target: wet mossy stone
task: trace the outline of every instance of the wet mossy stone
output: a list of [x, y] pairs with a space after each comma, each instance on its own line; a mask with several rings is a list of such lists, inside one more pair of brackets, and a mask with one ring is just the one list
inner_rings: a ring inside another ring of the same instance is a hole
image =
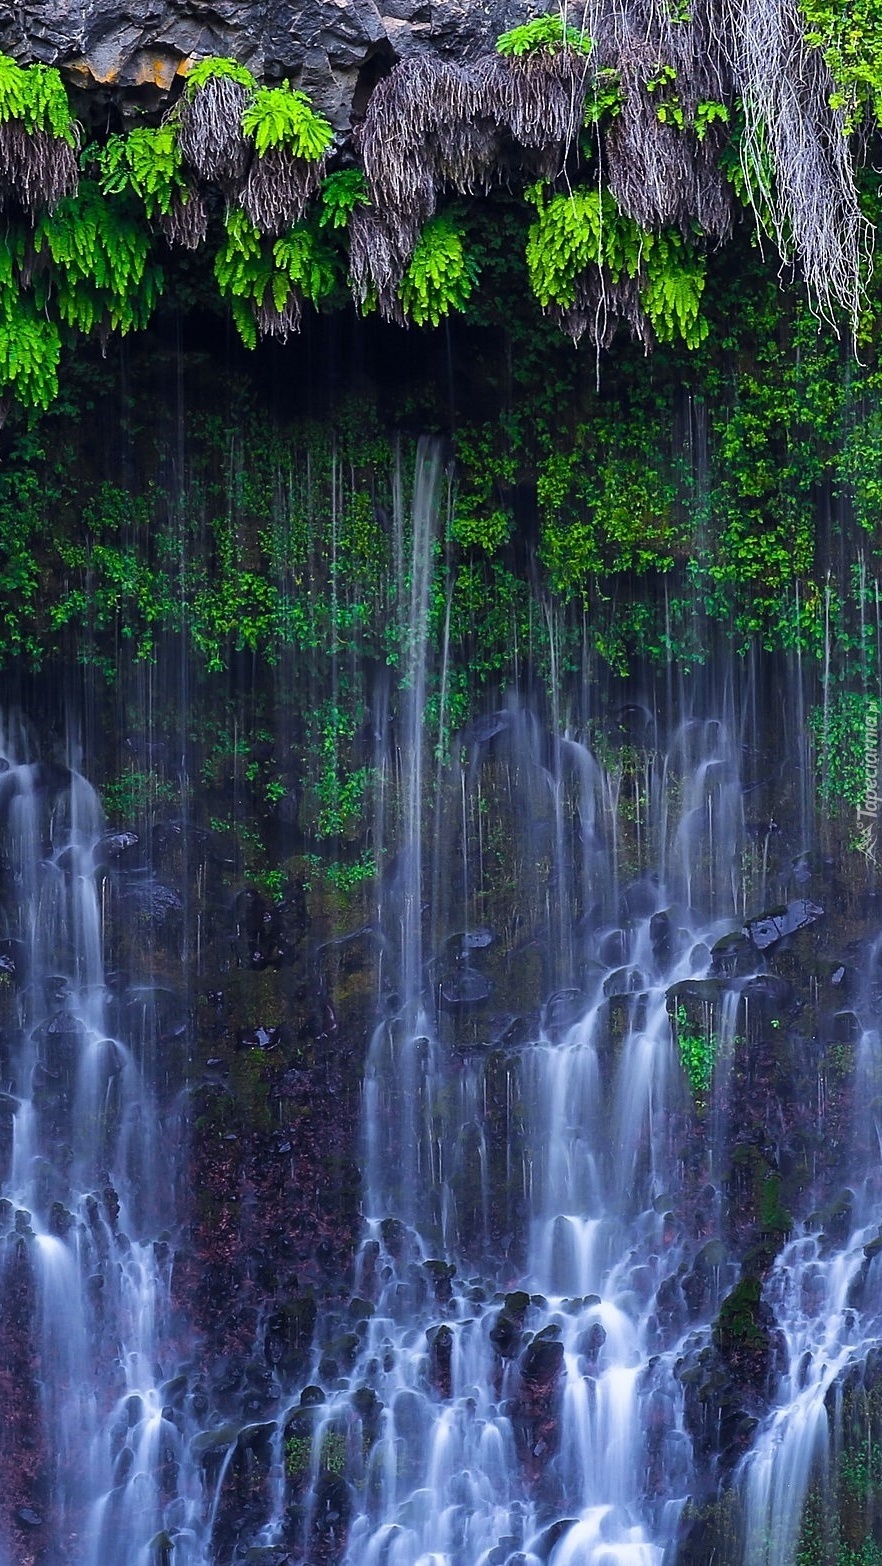
[[239, 1426], [232, 1422], [227, 1422], [211, 1429], [203, 1431], [192, 1438], [190, 1445], [191, 1454], [195, 1457], [200, 1457], [226, 1450], [236, 1442], [239, 1434]]
[[508, 1360], [517, 1357], [522, 1341], [522, 1335], [520, 1327], [508, 1313], [503, 1311], [498, 1314], [489, 1334], [490, 1341], [502, 1359]]
[[781, 1364], [783, 1349], [781, 1337], [775, 1325], [773, 1313], [763, 1297], [760, 1278], [752, 1276], [743, 1277], [722, 1303], [717, 1317], [712, 1326], [712, 1341], [736, 1383], [762, 1401], [767, 1398], [773, 1373]]
[[756, 967], [756, 950], [746, 933], [742, 930], [729, 933], [718, 939], [711, 950], [711, 975], [720, 978], [742, 977], [751, 973]]
[[786, 937], [796, 934], [819, 921], [824, 915], [824, 908], [808, 899], [796, 899], [783, 906], [757, 918], [747, 921], [741, 929], [757, 951], [764, 951]]

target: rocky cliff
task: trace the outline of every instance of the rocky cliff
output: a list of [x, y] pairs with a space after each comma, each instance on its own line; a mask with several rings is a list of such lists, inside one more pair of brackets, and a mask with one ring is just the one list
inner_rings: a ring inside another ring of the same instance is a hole
[[287, 78], [305, 89], [340, 132], [362, 111], [373, 84], [402, 57], [433, 51], [446, 57], [468, 58], [486, 48], [499, 32], [523, 18], [531, 9], [521, 0], [343, 0], [126, 0], [26, 0], [21, 4], [0, 8], [0, 49], [26, 63], [40, 61], [59, 67], [70, 84], [92, 94], [92, 113], [106, 112], [108, 90], [125, 113], [158, 106], [166, 94], [172, 95], [193, 61], [213, 54], [234, 58], [248, 66], [258, 77], [273, 80]]

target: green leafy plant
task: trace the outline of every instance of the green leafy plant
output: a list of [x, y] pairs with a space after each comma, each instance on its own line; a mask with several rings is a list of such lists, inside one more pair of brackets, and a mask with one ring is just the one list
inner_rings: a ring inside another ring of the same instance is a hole
[[846, 132], [854, 131], [864, 113], [871, 112], [877, 124], [882, 124], [882, 14], [875, 0], [799, 0], [808, 26], [806, 36], [809, 44], [819, 50], [835, 81], [835, 90], [830, 99], [831, 107], [843, 112], [843, 126]]
[[143, 202], [148, 218], [169, 213], [175, 196], [187, 195], [187, 187], [182, 171], [182, 160], [178, 142], [178, 126], [168, 121], [158, 127], [135, 127], [125, 135], [112, 134], [98, 155], [100, 188], [106, 196], [131, 192]]
[[229, 80], [251, 91], [256, 89], [256, 81], [250, 70], [230, 58], [211, 56], [201, 60], [190, 69], [186, 78], [185, 95], [190, 100], [211, 81]]
[[242, 115], [242, 129], [253, 142], [258, 157], [263, 157], [272, 148], [283, 147], [305, 161], [316, 162], [323, 158], [333, 139], [333, 130], [328, 121], [314, 110], [307, 95], [285, 84], [279, 87], [258, 87]]
[[335, 171], [323, 180], [321, 188], [321, 208], [319, 219], [320, 226], [336, 229], [345, 228], [353, 212], [357, 207], [371, 205], [364, 174], [358, 169]]
[[284, 334], [298, 327], [302, 299], [316, 305], [332, 292], [338, 280], [337, 256], [316, 228], [303, 224], [271, 243], [243, 212], [234, 209], [226, 216], [225, 241], [215, 256], [215, 275], [222, 295], [230, 300], [235, 323], [246, 346], [255, 347], [259, 334]]
[[539, 52], [556, 53], [566, 48], [587, 55], [593, 50], [593, 40], [580, 30], [567, 24], [563, 12], [552, 12], [509, 30], [498, 37], [496, 44], [497, 51], [504, 56], [519, 57]]
[[709, 323], [700, 311], [706, 280], [706, 261], [704, 255], [695, 250], [677, 231], [670, 230], [645, 237], [643, 260], [645, 276], [640, 295], [642, 305], [659, 341], [665, 343], [681, 340], [689, 348], [696, 349], [709, 335]]
[[597, 125], [605, 116], [612, 120], [621, 113], [624, 103], [624, 95], [619, 72], [612, 67], [604, 67], [595, 74], [589, 83], [585, 99], [584, 114], [585, 127]]
[[686, 124], [685, 113], [681, 99], [676, 90], [677, 73], [675, 67], [662, 63], [646, 82], [646, 91], [656, 99], [656, 115], [660, 123], [674, 125], [679, 129], [684, 129]]
[[79, 144], [79, 129], [72, 115], [68, 98], [61, 76], [55, 68], [38, 63], [23, 67], [9, 56], [0, 53], [0, 123], [19, 122], [28, 133], [44, 132], [74, 148]]
[[718, 1046], [716, 1035], [709, 1032], [696, 1032], [690, 1025], [686, 1009], [682, 1004], [676, 1009], [676, 1039], [679, 1057], [697, 1107], [706, 1106], [711, 1085]]
[[477, 265], [467, 252], [463, 232], [450, 215], [438, 215], [425, 225], [399, 287], [399, 297], [407, 317], [418, 325], [430, 324], [435, 326], [452, 310], [463, 310], [469, 299], [478, 276]]
[[151, 237], [148, 229], [114, 203], [106, 200], [97, 182], [82, 180], [76, 197], [65, 199], [53, 211], [42, 214], [35, 227], [32, 241], [35, 254], [50, 256], [54, 269], [35, 273], [34, 296], [41, 307], [53, 305], [65, 324], [86, 335], [95, 329], [105, 336], [111, 329], [123, 334], [146, 325], [162, 289], [162, 272], [150, 259]]

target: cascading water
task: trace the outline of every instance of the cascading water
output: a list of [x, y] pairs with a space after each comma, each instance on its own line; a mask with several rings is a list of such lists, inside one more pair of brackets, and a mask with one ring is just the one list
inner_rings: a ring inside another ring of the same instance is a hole
[[[176, 1289], [201, 1193], [184, 1188], [184, 1088], [192, 1092], [221, 1161], [235, 1141], [226, 1072], [290, 1172], [281, 1212], [294, 1200], [296, 1136], [309, 1136], [311, 1069], [283, 1023], [240, 1033], [197, 1068], [164, 1057], [148, 950], [136, 973], [106, 972], [107, 912], [119, 906], [136, 945], [152, 873], [149, 859], [122, 873], [94, 791], [73, 762], [45, 760], [22, 722], [0, 734], [0, 821], [4, 1180], [0, 1319], [14, 1339], [13, 1389], [0, 1370], [1, 1446], [33, 1454], [33, 1470], [11, 1512], [20, 1548], [2, 1566], [233, 1566], [672, 1566], [689, 1544], [696, 1506], [722, 1491], [739, 1514], [725, 1566], [797, 1566], [807, 1493], [830, 1466], [832, 1405], [845, 1371], [866, 1358], [878, 1326], [871, 1281], [879, 1202], [866, 1166], [873, 1149], [877, 1042], [872, 984], [852, 1003], [858, 1016], [851, 1216], [838, 1238], [778, 1212], [776, 1149], [765, 1146], [785, 1089], [767, 1073], [805, 1070], [791, 987], [763, 954], [821, 917], [809, 896], [808, 842], [781, 867], [763, 767], [761, 676], [751, 662], [617, 700], [562, 673], [562, 630], [551, 624], [546, 679], [503, 696], [452, 741], [432, 641], [452, 610], [436, 592], [445, 480], [439, 444], [421, 443], [410, 505], [399, 477], [391, 526], [400, 640], [395, 679], [374, 670], [371, 713], [378, 877], [373, 918], [353, 937], [370, 941], [375, 1005], [361, 1092], [362, 1239], [350, 1288], [291, 1343], [295, 1310], [265, 1253], [240, 1281], [249, 1299], [210, 1366]], [[236, 897], [236, 932], [218, 968], [228, 986], [287, 960], [271, 914], [250, 891]], [[739, 1344], [727, 1358], [722, 1309], [737, 1293], [749, 1240], [767, 1388], [739, 1383]], [[802, 767], [803, 695], [779, 716], [795, 773]], [[327, 994], [301, 1032], [330, 1053], [337, 1018]], [[704, 1387], [736, 1388], [711, 1440], [702, 1429]], [[260, 1203], [258, 1159], [239, 1206], [244, 1228]], [[287, 1099], [262, 1097], [263, 1063], [275, 1060]], [[775, 1105], [757, 1131], [750, 1104], [769, 1092]], [[812, 1170], [806, 1160], [801, 1217], [812, 1212]], [[806, 787], [797, 776], [799, 832], [806, 832]], [[865, 951], [847, 981], [877, 960]]]
[[175, 1126], [163, 1127], [150, 1075], [142, 1070], [138, 1040], [112, 1028], [111, 1011], [125, 1012], [127, 996], [112, 996], [105, 980], [98, 878], [104, 823], [96, 793], [72, 765], [39, 760], [24, 725], [15, 722], [0, 734], [0, 844], [6, 889], [3, 945], [7, 1000], [15, 980], [15, 1002], [7, 1006], [3, 1038], [5, 1108], [11, 1131], [1, 1208], [9, 1235], [1, 1282], [8, 1301], [24, 1291], [33, 1301], [28, 1354], [18, 1370], [28, 1376], [39, 1410], [26, 1443], [42, 1461], [45, 1517], [24, 1506], [16, 1515], [28, 1551], [29, 1532], [56, 1541], [57, 1559], [73, 1558], [87, 1566], [146, 1560], [150, 1540], [160, 1534], [169, 1497], [179, 1494], [180, 1559], [189, 1560], [184, 1541], [201, 1499], [179, 1428], [166, 1417], [160, 1385], [169, 1332], [170, 1246], [157, 1238], [173, 1217]]
[[[534, 727], [513, 710], [503, 727], [525, 825], [543, 792], [551, 808], [573, 786], [583, 845], [588, 906], [580, 924], [580, 985], [550, 997], [538, 1027], [503, 1060], [485, 1047], [423, 1072], [419, 1121], [400, 1082], [395, 1036], [403, 1018], [384, 1023], [374, 1040], [366, 1112], [370, 1183], [365, 1204], [372, 1218], [361, 1259], [363, 1292], [379, 1289], [355, 1376], [383, 1404], [382, 1431], [366, 1465], [364, 1510], [353, 1524], [346, 1561], [401, 1566], [459, 1566], [552, 1559], [559, 1566], [654, 1566], [672, 1540], [691, 1481], [690, 1447], [673, 1370], [677, 1345], [661, 1355], [652, 1339], [654, 1293], [684, 1257], [664, 1214], [664, 1194], [676, 1174], [666, 1123], [683, 1090], [673, 1060], [666, 990], [707, 972], [710, 947], [735, 914], [733, 874], [739, 843], [737, 751], [722, 724], [688, 725], [655, 764], [663, 771], [674, 753], [691, 759], [681, 816], [666, 823], [651, 811], [643, 829], [671, 859], [669, 885], [659, 875], [632, 886], [625, 928], [615, 915], [616, 864], [598, 846], [608, 822], [613, 780], [583, 745], [568, 737], [557, 748], [561, 771], [550, 774]], [[393, 1206], [395, 1147], [405, 1134], [424, 1138], [411, 1158], [420, 1183]], [[490, 934], [465, 929], [442, 1007], [476, 991], [455, 989]], [[705, 920], [675, 902], [701, 874], [709, 895]], [[506, 1076], [503, 1127], [494, 1125], [492, 1071]], [[504, 1158], [509, 1214], [503, 1215], [489, 1167]], [[614, 1065], [609, 1072], [611, 1013], [622, 1019]], [[422, 991], [429, 1006], [431, 972]]]

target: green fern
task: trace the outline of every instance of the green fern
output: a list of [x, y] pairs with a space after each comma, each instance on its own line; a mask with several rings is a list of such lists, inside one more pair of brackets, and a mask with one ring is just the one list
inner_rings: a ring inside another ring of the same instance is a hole
[[225, 57], [206, 57], [193, 67], [187, 75], [185, 94], [189, 99], [211, 79], [224, 77], [229, 78], [250, 90], [256, 89], [256, 82], [252, 73], [245, 67], [233, 60]]
[[284, 309], [293, 292], [316, 306], [333, 292], [339, 283], [339, 267], [336, 252], [313, 225], [302, 223], [274, 242], [268, 241], [241, 211], [235, 210], [227, 216], [225, 241], [215, 257], [214, 272], [221, 294], [229, 301], [235, 324], [246, 346], [255, 348], [258, 335], [256, 311], [270, 300], [278, 313]]
[[176, 125], [168, 122], [158, 127], [135, 127], [125, 136], [112, 134], [98, 156], [100, 188], [107, 196], [130, 192], [142, 199], [148, 218], [168, 213], [175, 195], [183, 195], [187, 188], [182, 172], [182, 161], [179, 149]]
[[252, 139], [258, 156], [263, 156], [271, 147], [283, 147], [306, 162], [318, 162], [325, 154], [333, 139], [333, 130], [329, 122], [316, 112], [305, 94], [285, 84], [278, 87], [259, 87], [242, 115], [242, 129]]
[[452, 310], [464, 310], [477, 279], [478, 268], [466, 251], [462, 232], [448, 214], [428, 220], [424, 228], [399, 288], [399, 297], [407, 316], [418, 325], [430, 324], [435, 326]]
[[44, 309], [53, 303], [63, 323], [87, 335], [95, 328], [125, 333], [144, 326], [150, 318], [162, 288], [162, 270], [149, 263], [151, 240], [149, 231], [114, 202], [107, 200], [96, 181], [82, 180], [77, 196], [62, 201], [52, 212], [41, 215], [34, 229], [33, 246], [38, 255], [47, 250], [56, 268], [51, 273], [38, 272], [34, 284], [35, 300]]
[[615, 282], [624, 275], [635, 276], [640, 263], [642, 238], [637, 225], [622, 216], [612, 196], [603, 189], [576, 187], [572, 191], [548, 195], [548, 187], [540, 183], [529, 188], [525, 194], [537, 210], [537, 216], [528, 233], [526, 256], [529, 280], [534, 293], [544, 309], [553, 304], [566, 308], [574, 303], [578, 279], [589, 266], [605, 266]]
[[518, 57], [543, 51], [554, 54], [566, 48], [587, 55], [593, 50], [593, 40], [577, 28], [566, 25], [563, 14], [558, 11], [535, 18], [527, 23], [507, 31], [497, 38], [496, 50], [504, 56]]
[[339, 280], [336, 254], [323, 236], [307, 223], [301, 223], [272, 245], [272, 256], [275, 268], [272, 281], [273, 298], [277, 309], [281, 310], [292, 286], [306, 299], [316, 306], [334, 292]]
[[332, 173], [323, 180], [320, 197], [321, 207], [318, 220], [321, 227], [345, 228], [353, 211], [357, 206], [370, 204], [365, 177], [360, 169], [349, 169]]
[[0, 122], [20, 121], [29, 132], [46, 132], [73, 147], [78, 143], [79, 128], [71, 113], [68, 97], [58, 70], [38, 63], [23, 68], [8, 55], [0, 54]]
[[0, 244], [0, 399], [10, 396], [25, 407], [47, 409], [58, 394], [58, 367], [61, 345], [57, 326], [36, 309], [31, 301], [21, 295], [11, 281], [12, 273], [10, 251]]
[[705, 260], [675, 230], [647, 236], [644, 251], [645, 282], [641, 291], [641, 302], [659, 341], [667, 344], [681, 339], [691, 350], [697, 348], [708, 335], [709, 327], [706, 319], [701, 313], [701, 303], [705, 285]]
[[272, 259], [260, 232], [239, 209], [229, 211], [225, 226], [225, 241], [215, 256], [214, 271], [221, 294], [230, 301], [236, 325], [247, 346], [255, 348], [258, 336], [253, 309], [261, 304], [270, 286], [273, 272]]

